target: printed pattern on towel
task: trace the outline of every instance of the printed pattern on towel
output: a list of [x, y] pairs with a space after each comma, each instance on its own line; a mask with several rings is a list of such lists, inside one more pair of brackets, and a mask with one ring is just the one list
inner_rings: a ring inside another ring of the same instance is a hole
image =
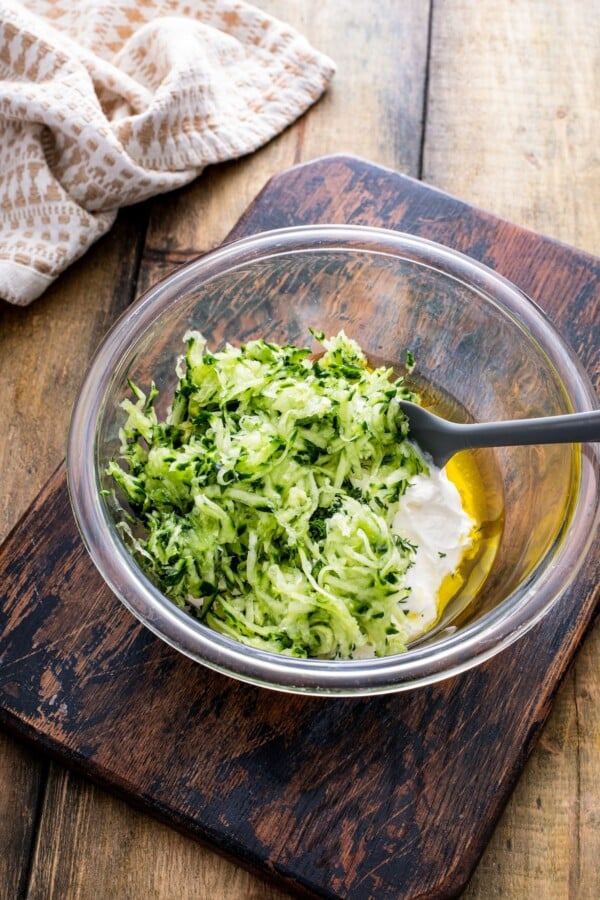
[[184, 185], [196, 177], [205, 166], [249, 153], [275, 136], [317, 100], [333, 76], [333, 62], [317, 51], [295, 30], [240, 0], [123, 0], [118, 5], [106, 0], [28, 0], [27, 7], [15, 0], [0, 0], [0, 298], [23, 305], [39, 296], [62, 271], [113, 225], [118, 208]]

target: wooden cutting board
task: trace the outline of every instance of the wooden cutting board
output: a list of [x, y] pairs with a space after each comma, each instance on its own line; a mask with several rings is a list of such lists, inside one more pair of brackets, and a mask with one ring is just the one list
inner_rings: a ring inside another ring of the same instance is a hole
[[[70, 510], [62, 466], [0, 549], [0, 721], [21, 736], [171, 824], [303, 895], [332, 898], [438, 898], [458, 894], [471, 874], [518, 777], [568, 667], [593, 618], [598, 599], [598, 545], [569, 591], [543, 622], [517, 644], [474, 671], [427, 689], [372, 699], [323, 699], [288, 696], [244, 685], [211, 672], [181, 656], [139, 625], [104, 585], [82, 546]], [[537, 300], [566, 336], [591, 373], [597, 358], [600, 260], [494, 217], [416, 181], [357, 159], [336, 155], [288, 170], [271, 181], [236, 226], [231, 239], [271, 228], [318, 222], [369, 224], [411, 232], [453, 246], [497, 269]]]

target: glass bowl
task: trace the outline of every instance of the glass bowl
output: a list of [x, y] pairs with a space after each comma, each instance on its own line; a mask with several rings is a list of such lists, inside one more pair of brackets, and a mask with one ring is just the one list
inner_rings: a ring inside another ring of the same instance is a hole
[[324, 225], [270, 231], [225, 246], [176, 271], [141, 297], [115, 324], [94, 358], [73, 412], [67, 456], [68, 481], [73, 510], [84, 541], [102, 576], [128, 609], [160, 638], [199, 663], [239, 679], [280, 690], [330, 695], [365, 695], [413, 688], [459, 673], [496, 654], [530, 629], [556, 602], [579, 570], [598, 524], [599, 464], [593, 448], [567, 444], [480, 451], [483, 471], [489, 472], [490, 516], [503, 514], [503, 527], [493, 567], [476, 598], [450, 607], [436, 629], [398, 656], [360, 660], [299, 659], [251, 648], [212, 630], [175, 606], [142, 572], [116, 528], [120, 513], [110, 495], [105, 470], [108, 460], [117, 455], [123, 415], [118, 403], [128, 394], [128, 378], [143, 388], [156, 381], [165, 404], [176, 383], [175, 362], [184, 351], [183, 335], [191, 327], [204, 333], [210, 349], [259, 337], [275, 342], [308, 344], [310, 327], [331, 336], [341, 329], [359, 342], [372, 362], [402, 368], [408, 348], [416, 356], [415, 383], [428, 402], [456, 420], [486, 421], [550, 415], [597, 408], [595, 394], [576, 356], [529, 297], [488, 268], [448, 248], [407, 234], [365, 227]]

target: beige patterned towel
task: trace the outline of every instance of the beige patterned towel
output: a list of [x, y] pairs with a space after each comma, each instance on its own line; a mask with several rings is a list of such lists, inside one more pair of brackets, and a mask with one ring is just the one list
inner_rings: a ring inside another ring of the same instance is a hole
[[0, 0], [0, 298], [24, 306], [40, 295], [63, 270], [111, 227], [120, 207], [178, 187], [194, 179], [206, 165], [241, 156], [271, 139], [302, 113], [320, 96], [334, 73], [331, 60], [314, 50], [295, 30], [239, 0], [25, 0]]

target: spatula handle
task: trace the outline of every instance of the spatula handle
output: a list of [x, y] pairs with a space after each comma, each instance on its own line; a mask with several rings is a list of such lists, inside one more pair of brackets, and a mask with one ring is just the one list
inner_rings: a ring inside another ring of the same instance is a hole
[[464, 429], [465, 448], [577, 442], [600, 441], [600, 410], [556, 416], [487, 423], [477, 423], [459, 427]]

